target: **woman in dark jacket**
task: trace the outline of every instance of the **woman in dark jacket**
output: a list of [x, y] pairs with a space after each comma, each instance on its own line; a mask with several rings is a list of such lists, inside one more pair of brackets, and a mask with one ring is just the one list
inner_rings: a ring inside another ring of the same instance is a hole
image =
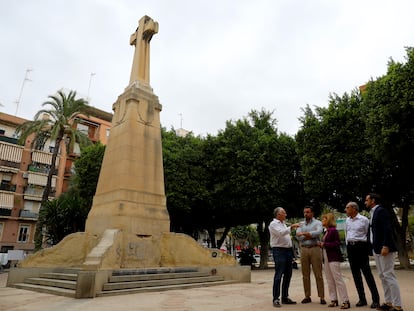
[[331, 302], [327, 307], [333, 307], [338, 306], [338, 295], [342, 303], [340, 309], [349, 309], [350, 305], [347, 290], [340, 269], [340, 263], [342, 260], [342, 254], [340, 248], [340, 241], [339, 234], [336, 228], [336, 221], [333, 213], [327, 213], [322, 216], [322, 224], [326, 229], [324, 236], [320, 245], [323, 249], [324, 265], [324, 270]]

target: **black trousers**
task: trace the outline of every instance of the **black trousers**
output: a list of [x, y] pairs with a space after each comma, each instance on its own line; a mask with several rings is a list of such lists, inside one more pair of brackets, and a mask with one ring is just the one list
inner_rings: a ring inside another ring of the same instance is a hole
[[347, 248], [348, 259], [355, 285], [360, 301], [367, 301], [366, 299], [363, 282], [362, 275], [363, 274], [366, 282], [371, 293], [372, 301], [379, 303], [380, 298], [376, 284], [369, 263], [369, 253], [370, 251], [368, 243], [364, 242], [358, 242], [352, 245], [348, 243]]

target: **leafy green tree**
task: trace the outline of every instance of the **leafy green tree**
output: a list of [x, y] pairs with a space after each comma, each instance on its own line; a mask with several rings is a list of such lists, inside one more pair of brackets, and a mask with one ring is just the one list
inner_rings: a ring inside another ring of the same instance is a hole
[[[414, 170], [411, 152], [414, 146], [414, 49], [407, 48], [406, 63], [389, 62], [387, 74], [369, 82], [362, 94], [356, 91], [349, 95], [345, 94], [341, 97], [336, 95], [330, 96], [330, 105], [326, 108], [316, 108], [314, 113], [308, 106], [304, 111], [301, 129], [296, 136], [306, 192], [318, 205], [338, 208], [343, 206], [349, 199], [358, 200], [362, 203], [367, 192], [375, 191], [382, 194], [385, 199], [385, 207], [389, 208], [398, 233], [400, 263], [404, 266], [409, 266], [408, 256], [405, 245], [405, 239], [408, 222], [408, 211], [414, 197], [414, 183], [412, 177]], [[391, 207], [403, 207], [401, 227]]]
[[[74, 117], [78, 114], [87, 114], [88, 104], [84, 99], [76, 99], [76, 92], [71, 90], [67, 96], [63, 91], [58, 91], [56, 95], [49, 96], [49, 100], [42, 104], [43, 107], [50, 107], [50, 109], [42, 109], [37, 112], [34, 117], [34, 121], [29, 121], [22, 124], [17, 129], [20, 135], [19, 143], [24, 143], [29, 136], [33, 134], [36, 135], [32, 142], [33, 146], [41, 146], [47, 138], [56, 142], [52, 153], [51, 168], [47, 177], [47, 182], [43, 194], [39, 213], [41, 213], [44, 206], [48, 200], [51, 189], [51, 185], [53, 174], [55, 173], [56, 161], [61, 145], [61, 141], [66, 142], [69, 150], [72, 150], [74, 144], [78, 141], [81, 145], [89, 143], [89, 138], [74, 127]], [[40, 249], [42, 245], [42, 227], [37, 225], [35, 235], [35, 249]]]
[[69, 192], [63, 194], [58, 198], [50, 201], [46, 201], [40, 212], [37, 226], [43, 228], [45, 233], [44, 237], [47, 244], [54, 245], [58, 243], [67, 235], [74, 232], [83, 231], [84, 229], [84, 223], [88, 211], [80, 207], [80, 203], [79, 196], [73, 195]]
[[168, 131], [162, 128], [163, 157], [164, 167], [165, 190], [167, 201], [167, 207], [169, 212], [171, 224], [171, 230], [177, 232], [183, 232], [197, 238], [198, 230], [203, 229], [203, 221], [197, 211], [209, 209], [206, 205], [209, 194], [206, 188], [206, 178], [204, 161], [202, 151], [203, 140], [190, 134], [184, 137], [177, 136], [174, 130]]
[[298, 153], [300, 158], [305, 189], [308, 196], [313, 199], [313, 203], [319, 209], [325, 204], [332, 208], [342, 210], [347, 201], [361, 199], [361, 191], [366, 185], [372, 170], [372, 162], [368, 157], [366, 151], [368, 145], [365, 136], [365, 123], [362, 117], [361, 110], [362, 100], [359, 91], [355, 90], [349, 96], [346, 92], [341, 98], [336, 94], [330, 95], [328, 108], [316, 108], [314, 113], [308, 106], [304, 111], [304, 115], [301, 119], [302, 125], [296, 136]]
[[93, 198], [95, 194], [100, 172], [105, 150], [105, 146], [99, 142], [98, 143], [82, 148], [80, 157], [74, 163], [75, 172], [71, 179], [71, 185], [70, 190], [75, 195], [79, 197], [80, 207], [88, 211], [92, 208]]
[[[277, 133], [276, 120], [272, 118], [272, 113], [263, 110], [250, 112], [248, 117], [234, 122], [227, 122], [225, 130], [219, 133], [216, 139], [210, 139], [214, 146], [208, 153], [207, 161], [212, 181], [212, 194], [214, 210], [210, 212], [215, 220], [213, 224], [218, 228], [222, 227], [229, 228], [235, 226], [256, 223], [261, 243], [262, 260], [261, 267], [266, 266], [269, 240], [268, 225], [272, 218], [272, 210], [279, 205], [286, 206], [289, 202], [292, 186], [296, 181], [297, 159], [294, 140], [286, 135]], [[292, 206], [292, 213], [296, 208]]]
[[84, 231], [86, 219], [90, 210], [96, 190], [97, 183], [105, 149], [105, 146], [99, 143], [82, 148], [81, 157], [74, 162], [75, 172], [71, 178], [71, 183], [68, 192], [62, 194], [59, 198], [46, 202], [39, 216], [38, 225], [44, 229], [44, 235], [46, 242], [50, 245], [54, 245], [58, 243], [67, 235], [75, 232]]
[[377, 168], [373, 173], [375, 180], [370, 189], [382, 194], [389, 208], [393, 206], [402, 207], [402, 223], [400, 227], [396, 217], [394, 217], [395, 226], [398, 231], [400, 251], [399, 255], [401, 263], [405, 266], [409, 266], [407, 250], [405, 243], [409, 209], [414, 200], [414, 164], [412, 153], [414, 146], [414, 50], [411, 46], [406, 49], [407, 54], [405, 63], [396, 62], [391, 59], [388, 64], [387, 74], [369, 82], [363, 95], [364, 111], [366, 118], [367, 135], [370, 143], [370, 154], [372, 161], [378, 163]]

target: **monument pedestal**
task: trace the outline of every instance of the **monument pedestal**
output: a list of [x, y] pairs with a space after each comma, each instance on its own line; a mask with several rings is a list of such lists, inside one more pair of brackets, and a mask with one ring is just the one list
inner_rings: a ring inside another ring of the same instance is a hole
[[92, 208], [88, 216], [85, 231], [91, 234], [100, 236], [106, 228], [117, 229], [139, 236], [147, 237], [159, 235], [163, 232], [170, 232], [170, 226], [164, 189], [164, 178], [162, 156], [160, 113], [162, 108], [157, 97], [146, 87], [138, 83], [133, 83], [124, 92], [113, 106], [114, 114], [110, 136], [107, 144]]

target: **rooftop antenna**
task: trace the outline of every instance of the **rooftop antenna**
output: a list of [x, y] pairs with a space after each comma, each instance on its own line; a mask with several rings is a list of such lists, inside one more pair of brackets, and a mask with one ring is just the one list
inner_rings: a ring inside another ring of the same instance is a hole
[[16, 105], [15, 117], [16, 115], [17, 117], [18, 110], [22, 95], [25, 83], [27, 82], [25, 81], [33, 81], [28, 78], [28, 74], [32, 71], [34, 70], [32, 69], [26, 69], [25, 77], [24, 78], [21, 88], [19, 96], [17, 101], [15, 101]]
[[97, 74], [92, 72], [91, 71], [90, 76], [88, 90], [87, 100], [89, 104], [90, 102], [90, 92], [91, 84], [93, 76], [94, 76]]
[[180, 128], [182, 128], [182, 124], [183, 120], [182, 113], [179, 114], [180, 118]]

